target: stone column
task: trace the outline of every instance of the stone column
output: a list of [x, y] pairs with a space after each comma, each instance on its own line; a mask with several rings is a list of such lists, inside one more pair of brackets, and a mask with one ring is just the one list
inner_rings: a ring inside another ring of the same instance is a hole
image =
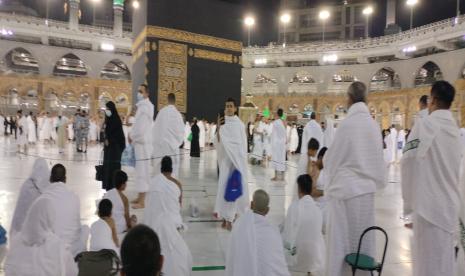
[[113, 29], [114, 31], [114, 35], [118, 37], [122, 37], [123, 33], [123, 18], [124, 4], [124, 0], [113, 0], [114, 18], [114, 25]]
[[78, 30], [79, 26], [79, 8], [80, 0], [69, 0], [69, 28], [72, 30]]

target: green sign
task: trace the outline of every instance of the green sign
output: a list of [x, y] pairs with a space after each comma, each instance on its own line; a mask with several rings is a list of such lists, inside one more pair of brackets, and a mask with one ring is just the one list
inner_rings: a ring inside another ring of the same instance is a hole
[[270, 117], [270, 112], [269, 108], [265, 108], [262, 113], [263, 117], [268, 118]]
[[116, 7], [116, 5], [120, 6], [124, 6], [124, 0], [113, 0], [113, 3]]

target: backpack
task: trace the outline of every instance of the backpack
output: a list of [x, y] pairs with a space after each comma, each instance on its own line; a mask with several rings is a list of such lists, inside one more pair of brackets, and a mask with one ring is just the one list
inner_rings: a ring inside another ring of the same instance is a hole
[[225, 191], [224, 198], [227, 202], [235, 202], [238, 198], [242, 196], [242, 177], [240, 172], [236, 169], [232, 172], [232, 173], [230, 177], [228, 179]]
[[98, 251], [86, 252], [81, 253], [76, 256], [75, 261], [77, 262], [79, 271], [78, 276], [117, 276], [120, 269], [120, 261], [115, 251], [106, 249]]

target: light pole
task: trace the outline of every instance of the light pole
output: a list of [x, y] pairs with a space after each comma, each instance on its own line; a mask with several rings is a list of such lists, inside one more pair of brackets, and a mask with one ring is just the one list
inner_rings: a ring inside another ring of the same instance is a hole
[[290, 14], [289, 13], [285, 13], [280, 16], [280, 20], [283, 25], [283, 47], [287, 46], [286, 45], [286, 27], [289, 22], [290, 22], [291, 18]]
[[49, 10], [49, 0], [46, 0], [46, 18], [45, 23], [48, 27]]
[[330, 14], [328, 10], [323, 10], [319, 12], [319, 19], [322, 20], [322, 42], [324, 45], [325, 39], [325, 29], [326, 21], [330, 16]]
[[460, 0], [457, 0], [456, 9], [457, 15], [457, 19], [460, 15]]
[[418, 0], [407, 0], [407, 4], [410, 8], [410, 29], [414, 28], [413, 27], [413, 17], [414, 7], [418, 2]]
[[367, 6], [369, 7], [364, 8], [362, 12], [366, 17], [366, 23], [365, 34], [365, 38], [368, 38], [369, 36], [369, 35], [370, 17], [373, 12], [373, 8], [371, 6]]
[[92, 0], [93, 6], [93, 16], [92, 23], [95, 27], [96, 15], [96, 8], [97, 4], [101, 2], [101, 0]]
[[251, 29], [255, 24], [255, 18], [251, 16], [247, 16], [244, 21], [245, 24], [247, 28], [248, 34], [248, 47], [250, 47], [251, 41]]

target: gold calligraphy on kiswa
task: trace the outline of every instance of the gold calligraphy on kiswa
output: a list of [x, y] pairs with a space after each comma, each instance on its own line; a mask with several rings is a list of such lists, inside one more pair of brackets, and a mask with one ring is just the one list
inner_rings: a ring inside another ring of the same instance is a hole
[[158, 110], [167, 105], [167, 97], [169, 93], [174, 93], [176, 97], [176, 106], [180, 112], [187, 112], [187, 55], [188, 49], [187, 45], [171, 42], [160, 40], [159, 42], [158, 55], [159, 59], [158, 74], [158, 95], [157, 106]]

